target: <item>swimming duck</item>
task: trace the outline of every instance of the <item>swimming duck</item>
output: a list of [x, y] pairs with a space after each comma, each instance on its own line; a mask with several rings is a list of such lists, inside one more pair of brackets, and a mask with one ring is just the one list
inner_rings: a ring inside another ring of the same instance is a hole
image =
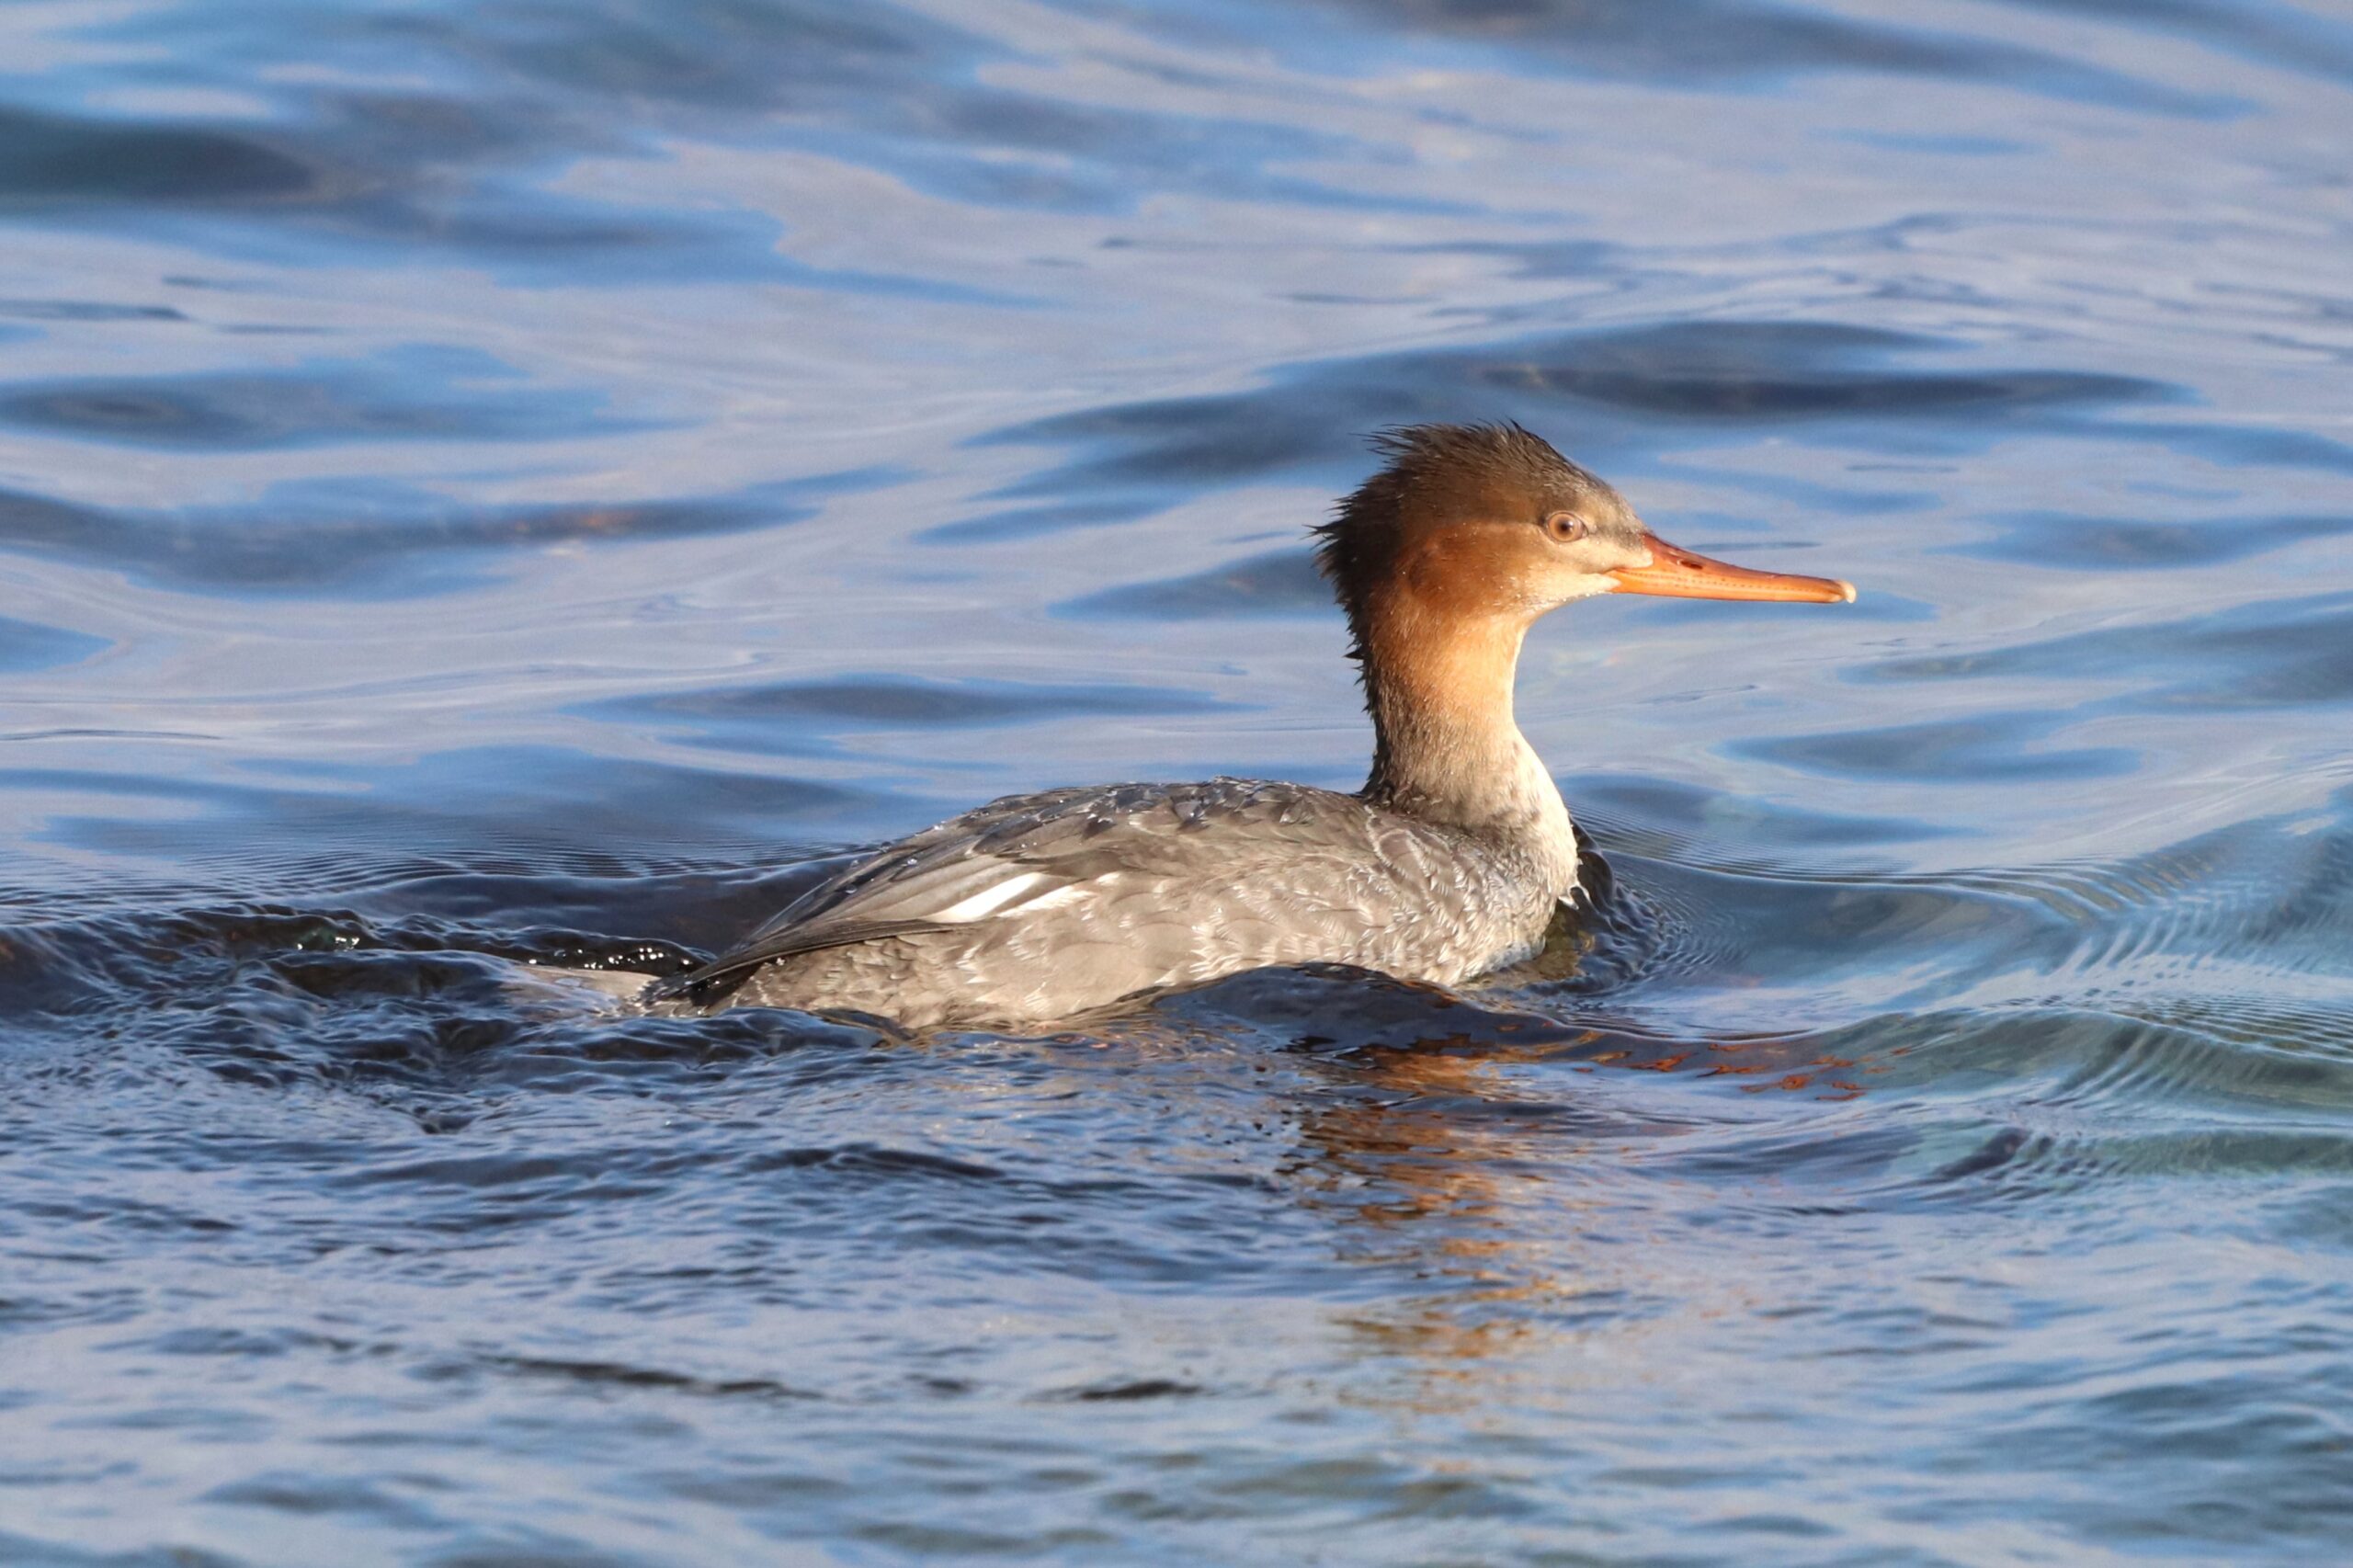
[[1128, 998], [1261, 967], [1335, 962], [1449, 985], [1532, 954], [1579, 880], [1579, 848], [1562, 794], [1514, 720], [1513, 686], [1522, 640], [1536, 619], [1564, 604], [1613, 592], [1741, 600], [1853, 601], [1847, 582], [1740, 568], [1672, 546], [1653, 536], [1619, 492], [1518, 425], [1427, 426], [1392, 430], [1374, 438], [1384, 463], [1318, 528], [1317, 561], [1345, 611], [1375, 737], [1370, 777], [1355, 794], [1261, 779], [1088, 786], [1004, 798], [892, 844], [816, 887], [706, 965], [644, 985], [637, 999], [662, 1013], [750, 1005], [882, 1014], [910, 1028], [1039, 1026]]

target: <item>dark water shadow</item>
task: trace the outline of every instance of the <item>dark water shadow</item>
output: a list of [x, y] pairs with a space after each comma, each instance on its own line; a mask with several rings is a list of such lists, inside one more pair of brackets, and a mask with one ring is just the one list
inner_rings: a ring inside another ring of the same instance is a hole
[[1242, 617], [1321, 615], [1330, 613], [1333, 593], [1317, 570], [1308, 550], [1268, 551], [1200, 573], [1106, 588], [1053, 606], [1055, 614], [1079, 619], [1103, 618], [1177, 620]]
[[168, 588], [229, 596], [267, 595], [358, 599], [399, 599], [452, 593], [501, 580], [524, 569], [519, 553], [563, 543], [641, 543], [787, 526], [816, 517], [824, 499], [897, 483], [905, 473], [893, 469], [854, 471], [758, 485], [731, 495], [562, 505], [482, 506], [453, 502], [399, 483], [345, 480], [279, 486], [251, 504], [151, 509], [101, 508], [0, 489], [0, 549], [125, 572], [135, 580]]
[[2292, 5], [2276, 4], [2253, 6], [2205, 0], [1998, 0], [2004, 5], [2111, 23], [2139, 34], [2165, 32], [2256, 63], [2339, 82], [2353, 81], [2353, 24]]
[[2353, 533], [2353, 516], [2222, 517], [2198, 522], [2155, 521], [2048, 512], [1988, 519], [2001, 529], [1993, 539], [1957, 549], [1958, 553], [2044, 568], [2097, 572], [2179, 569], [2218, 565]]
[[[2225, 116], [2245, 107], [2230, 96], [2188, 91], [2108, 66], [1978, 34], [1856, 17], [1809, 6], [1701, 0], [1668, 7], [1634, 0], [1321, 0], [1316, 8], [1337, 26], [1296, 25], [1274, 35], [1282, 57], [1324, 69], [1343, 67], [1372, 52], [1365, 40], [1449, 45], [1518, 74], [1703, 84], [1711, 90], [1770, 88], [1790, 78], [1826, 74], [1862, 74], [1982, 84], [2065, 100], [2104, 104], [2144, 113], [2196, 117]], [[1246, 39], [1263, 46], [1268, 30], [1236, 4], [1194, 2], [1171, 7], [1125, 7], [1142, 19], [1174, 31]]]
[[[1333, 482], [1359, 464], [1361, 434], [1397, 423], [1509, 417], [1551, 432], [1604, 468], [1641, 462], [1670, 439], [1681, 448], [1752, 438], [1757, 429], [1806, 426], [1817, 438], [1873, 449], [1958, 455], [1982, 449], [2008, 431], [2135, 405], [2184, 401], [2183, 390], [2148, 380], [2070, 370], [1914, 368], [1961, 346], [1936, 339], [1837, 324], [1716, 321], [1506, 339], [1466, 348], [1418, 350], [1302, 364], [1246, 392], [1112, 405], [1018, 425], [990, 435], [986, 442], [1074, 447], [1084, 454], [1010, 487], [1001, 496], [1105, 497], [1125, 510], [1155, 494], [1165, 506], [1211, 488], [1315, 472]], [[2153, 426], [2085, 416], [2076, 427], [2111, 438], [2232, 445], [2240, 436], [2184, 422]], [[1877, 490], [1843, 498], [1847, 511], [1875, 511], [1888, 499]], [[2353, 449], [2323, 441], [2313, 463], [2353, 463]], [[1842, 497], [1825, 490], [1814, 499], [1836, 506]]]
[[1847, 779], [1890, 779], [1931, 784], [1967, 781], [1972, 787], [2129, 776], [2138, 771], [2143, 760], [2138, 751], [2122, 747], [2054, 747], [2045, 743], [2072, 723], [2071, 718], [2034, 710], [1974, 713], [1969, 718], [1733, 743], [1733, 753], [1802, 771]]
[[2118, 682], [2129, 687], [2125, 694], [2084, 704], [2076, 712], [2244, 710], [2339, 704], [2353, 698], [2353, 595], [2331, 593], [2306, 597], [2241, 604], [2183, 617], [2029, 641], [1977, 653], [1906, 656], [1858, 666], [1852, 677], [1863, 681], [1919, 682], [1984, 679], [2050, 679], [2061, 676], [2077, 684]]
[[111, 123], [0, 106], [0, 210], [32, 210], [75, 202], [116, 202], [142, 206], [290, 201], [316, 194], [321, 183], [320, 174], [300, 158], [256, 140], [226, 131], [186, 127]]
[[627, 760], [552, 745], [517, 744], [436, 751], [401, 767], [369, 765], [278, 767], [276, 778], [249, 783], [179, 778], [132, 767], [120, 771], [32, 766], [30, 759], [0, 770], [0, 788], [71, 802], [51, 814], [35, 841], [101, 856], [177, 863], [199, 879], [226, 869], [267, 892], [307, 864], [301, 852], [256, 864], [254, 844], [336, 846], [317, 852], [319, 866], [352, 872], [376, 859], [458, 853], [482, 858], [522, 857], [551, 869], [638, 856], [727, 849], [789, 860], [814, 825], [896, 820], [934, 807], [820, 779]]
[[121, 445], [212, 451], [256, 450], [401, 440], [520, 443], [615, 435], [654, 428], [648, 421], [616, 417], [604, 410], [602, 393], [528, 384], [519, 372], [485, 353], [418, 344], [361, 360], [323, 358], [298, 369], [267, 374], [95, 378], [40, 382], [0, 383], [0, 424], [44, 435]]
[[1188, 715], [1239, 709], [1202, 694], [1166, 687], [1039, 683], [974, 678], [949, 679], [879, 675], [715, 688], [613, 699], [574, 710], [585, 716], [651, 731], [676, 744], [740, 754], [766, 756], [829, 756], [840, 754], [845, 733], [1009, 726], [1059, 722], [1078, 717], [1138, 717]]
[[[1017, 58], [1006, 46], [947, 21], [888, 4], [826, 0], [687, 0], [656, 8], [626, 4], [554, 10], [517, 0], [492, 0], [457, 16], [426, 8], [356, 28], [301, 5], [247, 0], [201, 12], [165, 11], [86, 30], [172, 51], [200, 77], [209, 64], [244, 95], [262, 91], [276, 110], [261, 127], [232, 130], [159, 119], [126, 123], [62, 111], [12, 111], [1, 132], [0, 207], [51, 224], [195, 223], [210, 241], [320, 264], [391, 237], [522, 281], [728, 278], [1004, 307], [1024, 301], [961, 279], [809, 266], [779, 249], [780, 224], [757, 211], [605, 199], [562, 187], [558, 176], [584, 158], [659, 159], [676, 136], [847, 159], [954, 202], [1076, 212], [1124, 212], [1160, 190], [1293, 206], [1429, 210], [1445, 205], [1424, 197], [1375, 197], [1291, 171], [1368, 150], [1336, 131], [1044, 96], [994, 81], [984, 68]], [[267, 229], [298, 237], [293, 247], [255, 244]], [[312, 69], [271, 80], [268, 66], [294, 62]]]

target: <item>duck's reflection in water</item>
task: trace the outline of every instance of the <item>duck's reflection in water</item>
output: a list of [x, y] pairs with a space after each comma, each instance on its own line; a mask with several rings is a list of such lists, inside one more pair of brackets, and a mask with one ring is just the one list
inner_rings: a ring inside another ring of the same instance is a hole
[[1556, 1038], [1515, 1044], [1453, 1037], [1399, 1046], [1375, 1046], [1323, 1062], [1328, 1087], [1301, 1110], [1298, 1156], [1287, 1171], [1307, 1204], [1335, 1218], [1334, 1244], [1342, 1258], [1409, 1283], [1405, 1290], [1345, 1311], [1342, 1320], [1371, 1353], [1401, 1358], [1413, 1369], [1406, 1403], [1448, 1407], [1485, 1397], [1482, 1390], [1503, 1368], [1486, 1364], [1552, 1346], [1603, 1316], [1615, 1316], [1626, 1294], [1620, 1247], [1587, 1235], [1609, 1228], [1615, 1205], [1596, 1168], [1631, 1142], [1655, 1137], [1665, 1127], [1562, 1100], [1546, 1092], [1565, 1042]]
[[[1347, 1048], [1313, 1040], [1291, 1053], [1307, 1063], [1294, 1108], [1297, 1147], [1281, 1172], [1306, 1207], [1330, 1216], [1336, 1256], [1386, 1282], [1338, 1315], [1360, 1350], [1392, 1360], [1401, 1379], [1385, 1392], [1404, 1409], [1461, 1415], [1496, 1400], [1573, 1401], [1579, 1387], [1642, 1379], [1654, 1335], [1677, 1338], [1692, 1323], [1754, 1307], [1742, 1278], [1696, 1242], [1694, 1221], [1721, 1193], [1685, 1165], [1695, 1147], [1754, 1132], [1783, 1089], [1822, 1088], [1819, 1042], [1802, 1037], [1698, 1040], [1508, 1016], [1467, 1006], [1463, 1030]], [[1731, 1069], [1757, 1096], [1693, 1081]]]

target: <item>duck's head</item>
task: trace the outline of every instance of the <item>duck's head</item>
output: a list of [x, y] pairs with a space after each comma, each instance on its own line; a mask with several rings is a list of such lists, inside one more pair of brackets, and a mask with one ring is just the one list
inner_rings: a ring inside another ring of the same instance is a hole
[[1388, 463], [1343, 501], [1334, 520], [1321, 527], [1318, 561], [1347, 612], [1361, 657], [1393, 637], [1427, 638], [1447, 625], [1519, 630], [1562, 604], [1610, 593], [1745, 600], [1851, 602], [1857, 591], [1846, 581], [1742, 568], [1667, 544], [1650, 532], [1623, 495], [1517, 424], [1412, 426], [1385, 431], [1373, 440]]

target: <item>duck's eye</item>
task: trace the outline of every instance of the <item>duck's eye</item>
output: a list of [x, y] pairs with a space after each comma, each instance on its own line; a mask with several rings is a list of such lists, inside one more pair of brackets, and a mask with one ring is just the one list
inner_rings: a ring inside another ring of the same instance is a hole
[[1584, 538], [1589, 529], [1586, 519], [1574, 513], [1563, 511], [1551, 514], [1544, 520], [1543, 527], [1550, 539], [1558, 543], [1569, 543]]

